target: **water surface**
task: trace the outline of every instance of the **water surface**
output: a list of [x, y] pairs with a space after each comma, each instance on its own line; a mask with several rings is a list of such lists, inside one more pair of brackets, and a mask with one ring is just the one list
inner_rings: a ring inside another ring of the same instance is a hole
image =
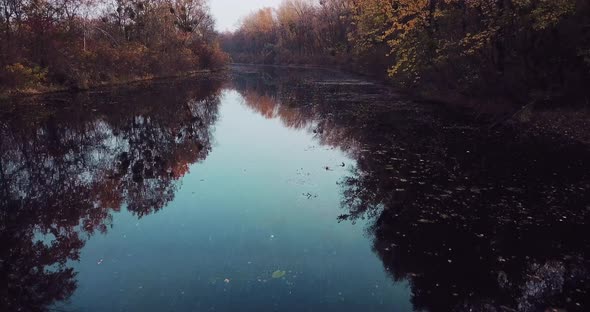
[[0, 203], [2, 207], [2, 272], [8, 282], [1, 308], [10, 311], [405, 311], [542, 311], [553, 308], [581, 311], [588, 306], [590, 233], [587, 225], [590, 212], [590, 153], [586, 146], [559, 138], [535, 135], [511, 126], [490, 128], [472, 118], [432, 105], [417, 103], [366, 80], [331, 71], [246, 68], [234, 68], [231, 77], [173, 81], [73, 95], [60, 94], [5, 103], [0, 114]]

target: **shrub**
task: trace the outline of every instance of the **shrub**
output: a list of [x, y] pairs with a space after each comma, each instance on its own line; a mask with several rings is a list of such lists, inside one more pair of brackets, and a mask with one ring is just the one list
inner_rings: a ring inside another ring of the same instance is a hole
[[47, 69], [43, 69], [38, 66], [29, 67], [20, 63], [14, 63], [5, 67], [0, 73], [2, 84], [8, 88], [19, 89], [35, 88], [41, 86], [45, 82], [47, 74]]

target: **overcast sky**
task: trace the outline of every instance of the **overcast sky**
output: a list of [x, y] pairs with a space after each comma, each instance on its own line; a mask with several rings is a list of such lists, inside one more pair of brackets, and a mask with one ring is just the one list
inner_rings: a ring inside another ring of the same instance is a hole
[[231, 30], [235, 30], [236, 27], [241, 18], [263, 7], [277, 7], [282, 0], [209, 0], [211, 11], [216, 21], [216, 28], [220, 31]]

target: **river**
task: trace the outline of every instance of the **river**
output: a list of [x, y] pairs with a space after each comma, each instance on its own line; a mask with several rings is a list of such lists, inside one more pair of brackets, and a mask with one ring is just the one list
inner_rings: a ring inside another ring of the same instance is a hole
[[335, 71], [285, 68], [235, 67], [226, 76], [164, 81], [71, 94], [60, 93], [8, 101], [0, 106], [0, 190], [2, 250], [0, 268], [8, 286], [2, 293], [1, 311], [549, 311], [584, 311], [590, 307], [590, 149], [583, 144], [527, 131], [513, 125], [492, 127], [471, 116], [433, 104], [416, 102], [377, 83]]

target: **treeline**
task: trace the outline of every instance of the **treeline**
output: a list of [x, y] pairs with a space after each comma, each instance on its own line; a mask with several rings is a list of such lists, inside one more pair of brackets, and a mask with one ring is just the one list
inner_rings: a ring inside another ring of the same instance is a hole
[[54, 86], [74, 88], [86, 88], [94, 85], [183, 73], [200, 69], [219, 68], [227, 62], [227, 56], [220, 49], [214, 27], [214, 22], [205, 0], [0, 0], [0, 90], [36, 90]]
[[590, 82], [590, 3], [586, 0], [322, 0], [318, 2], [302, 0], [285, 0], [276, 10], [263, 9], [245, 18], [237, 32], [223, 34], [222, 47], [231, 54], [233, 62], [246, 63], [338, 65], [361, 72], [386, 77], [396, 84], [407, 87], [418, 87], [422, 90], [435, 90], [439, 95], [457, 95], [484, 98], [504, 98], [513, 103], [552, 102], [565, 99], [588, 103], [587, 86]]

